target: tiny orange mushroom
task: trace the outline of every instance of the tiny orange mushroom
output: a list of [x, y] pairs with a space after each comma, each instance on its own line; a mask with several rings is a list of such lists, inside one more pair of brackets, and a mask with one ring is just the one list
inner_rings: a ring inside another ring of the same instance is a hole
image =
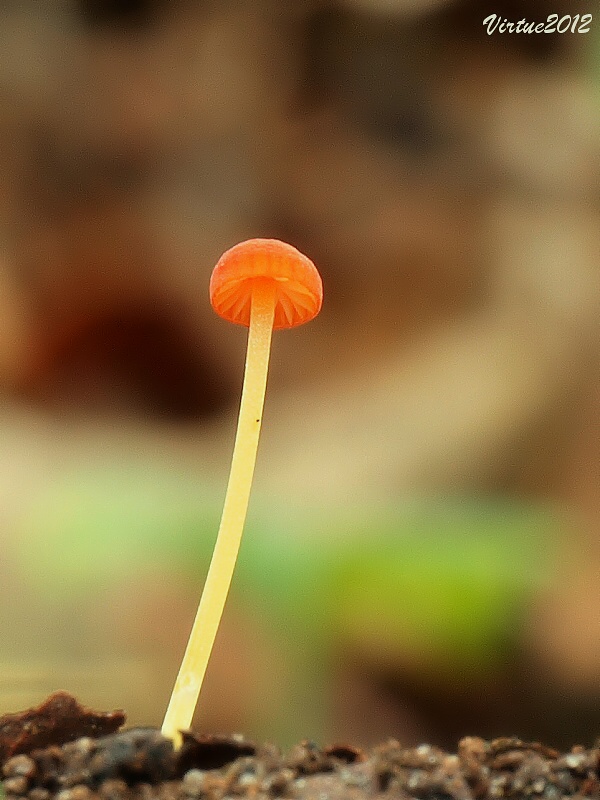
[[189, 730], [229, 589], [243, 532], [257, 452], [267, 378], [272, 329], [291, 328], [309, 321], [319, 313], [322, 302], [322, 280], [312, 261], [292, 246], [279, 240], [257, 238], [237, 244], [222, 255], [211, 276], [209, 292], [213, 309], [226, 320], [249, 327], [248, 344], [238, 423], [230, 473], [219, 531], [200, 603], [162, 726], [162, 733], [180, 747], [182, 730]]
[[211, 303], [216, 313], [229, 321], [246, 326], [250, 326], [250, 311], [253, 292], [262, 284], [264, 288], [273, 287], [275, 294], [274, 321], [272, 326], [275, 330], [295, 327], [311, 320], [319, 313], [322, 302], [322, 284], [320, 276], [312, 261], [291, 245], [275, 239], [252, 239], [236, 245], [224, 253], [218, 262], [211, 277], [209, 290]]

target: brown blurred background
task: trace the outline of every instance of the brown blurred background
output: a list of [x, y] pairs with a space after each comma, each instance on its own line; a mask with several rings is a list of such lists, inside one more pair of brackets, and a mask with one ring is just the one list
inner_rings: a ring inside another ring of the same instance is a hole
[[[272, 236], [289, 240], [317, 262], [326, 288], [321, 318], [299, 332], [277, 336], [257, 476], [257, 493], [275, 504], [335, 510], [351, 503], [394, 503], [398, 497], [447, 493], [507, 497], [565, 508], [570, 521], [559, 578], [527, 607], [516, 635], [524, 665], [479, 688], [482, 704], [470, 702], [468, 688], [439, 685], [430, 704], [418, 697], [405, 663], [379, 670], [369, 637], [340, 641], [328, 691], [334, 708], [322, 735], [366, 742], [386, 734], [411, 739], [485, 733], [589, 737], [600, 712], [600, 441], [599, 308], [600, 51], [596, 17], [588, 34], [486, 34], [481, 21], [491, 12], [514, 21], [596, 12], [595, 3], [502, 0], [493, 5], [449, 0], [260, 0], [182, 1], [139, 0], [6, 0], [0, 8], [0, 385], [2, 392], [0, 466], [2, 653], [0, 689], [3, 710], [15, 710], [59, 686], [78, 692], [84, 702], [126, 707], [132, 722], [159, 724], [202, 584], [154, 562], [128, 563], [83, 599], [70, 594], [54, 544], [56, 582], [41, 589], [40, 538], [59, 530], [66, 511], [81, 507], [83, 538], [98, 472], [111, 478], [97, 488], [107, 504], [135, 475], [152, 498], [154, 481], [201, 487], [218, 495], [225, 482], [243, 361], [244, 333], [214, 317], [207, 300], [208, 277], [220, 252], [245, 237]], [[234, 593], [208, 680], [203, 726], [269, 734], [256, 709], [276, 714], [290, 702], [291, 655]], [[520, 694], [535, 685], [547, 686], [530, 725], [517, 716]], [[540, 709], [553, 705], [567, 708], [550, 724]], [[126, 513], [114, 525], [129, 534]], [[303, 736], [302, 720], [285, 735]], [[165, 493], [176, 507], [179, 488]]]

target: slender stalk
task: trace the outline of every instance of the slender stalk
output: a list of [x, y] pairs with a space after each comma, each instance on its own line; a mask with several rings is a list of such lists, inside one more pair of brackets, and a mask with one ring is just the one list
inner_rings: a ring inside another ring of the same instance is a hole
[[273, 282], [257, 280], [253, 290], [247, 352], [240, 410], [230, 473], [221, 521], [213, 554], [199, 606], [162, 726], [162, 734], [172, 739], [177, 747], [181, 744], [180, 730], [189, 730], [229, 589], [238, 553], [245, 521], [255, 463], [262, 418], [274, 316], [275, 296]]

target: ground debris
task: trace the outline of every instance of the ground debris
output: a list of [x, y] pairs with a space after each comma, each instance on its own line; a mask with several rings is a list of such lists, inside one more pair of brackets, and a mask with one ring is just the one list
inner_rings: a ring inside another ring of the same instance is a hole
[[453, 754], [428, 744], [404, 749], [395, 739], [367, 751], [341, 744], [323, 748], [304, 740], [285, 754], [272, 745], [257, 746], [240, 736], [214, 736], [185, 733], [183, 747], [177, 753], [157, 729], [130, 729], [97, 738], [88, 736], [5, 758], [2, 764], [3, 788], [7, 800], [183, 800], [270, 800], [277, 797], [292, 800], [362, 800], [380, 795], [383, 800], [490, 800], [551, 800], [600, 798], [599, 749], [576, 746], [566, 754], [540, 744], [505, 738], [487, 741], [477, 737], [464, 737]]
[[0, 717], [0, 763], [16, 754], [23, 753], [52, 744], [58, 745], [85, 736], [102, 736], [118, 730], [124, 723], [126, 718], [124, 712], [119, 710], [111, 712], [96, 712], [79, 704], [77, 700], [67, 692], [60, 691], [52, 694], [39, 706], [18, 713], [6, 714]]

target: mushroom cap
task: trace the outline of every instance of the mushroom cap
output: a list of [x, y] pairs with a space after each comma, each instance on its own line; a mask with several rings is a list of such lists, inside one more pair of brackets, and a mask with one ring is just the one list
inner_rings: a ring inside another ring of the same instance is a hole
[[294, 247], [277, 239], [254, 238], [240, 243], [227, 250], [220, 258], [212, 273], [209, 290], [211, 303], [216, 313], [227, 320], [240, 325], [249, 326], [252, 291], [258, 280], [272, 279], [275, 285], [275, 298], [274, 329], [290, 328], [308, 322], [319, 313], [322, 303], [322, 283], [320, 275], [311, 260]]

